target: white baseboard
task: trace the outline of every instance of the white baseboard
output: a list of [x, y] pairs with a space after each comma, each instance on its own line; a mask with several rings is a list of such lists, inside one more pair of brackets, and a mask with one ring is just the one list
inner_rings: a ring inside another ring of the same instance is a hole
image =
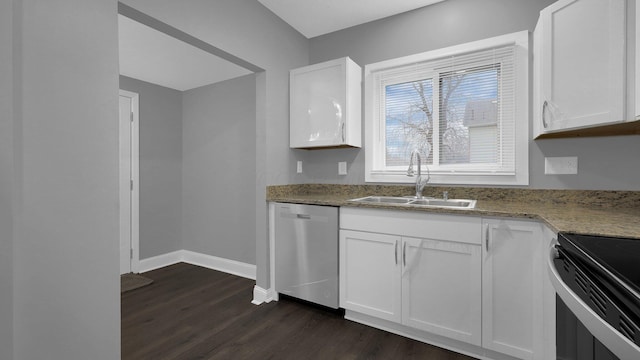
[[372, 316], [363, 314], [349, 310], [345, 310], [345, 319], [356, 322], [405, 337], [432, 345], [449, 350], [481, 360], [515, 360], [513, 357], [461, 341], [428, 332], [390, 321], [376, 318]]
[[267, 289], [262, 288], [256, 285], [254, 287], [252, 304], [257, 305], [264, 303], [268, 303], [274, 300], [278, 300], [277, 294], [273, 288]]
[[194, 252], [186, 250], [180, 250], [169, 253], [149, 258], [140, 260], [139, 265], [139, 270], [141, 273], [182, 262], [191, 264], [255, 280], [256, 278], [256, 266], [254, 265], [209, 255]]
[[138, 269], [140, 273], [142, 273], [160, 268], [182, 262], [182, 250], [178, 250], [170, 253], [164, 254], [149, 258], [139, 260], [139, 264]]
[[182, 249], [183, 255], [182, 261], [187, 263], [204, 267], [211, 269], [220, 271], [235, 275], [254, 280], [256, 279], [256, 265], [244, 263], [237, 261], [194, 252]]

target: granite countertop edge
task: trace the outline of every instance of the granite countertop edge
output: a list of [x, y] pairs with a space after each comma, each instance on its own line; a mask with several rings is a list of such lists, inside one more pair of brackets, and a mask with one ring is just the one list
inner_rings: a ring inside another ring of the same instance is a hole
[[[513, 198], [509, 200], [501, 199], [478, 199], [474, 209], [460, 209], [415, 207], [399, 205], [357, 203], [348, 200], [354, 198], [361, 197], [362, 193], [344, 191], [346, 186], [340, 186], [341, 191], [332, 192], [325, 189], [333, 189], [324, 185], [324, 192], [304, 191], [298, 186], [293, 186], [289, 189], [281, 186], [275, 191], [267, 191], [267, 202], [277, 202], [344, 207], [349, 207], [433, 213], [473, 216], [537, 220], [545, 224], [554, 232], [564, 232], [603, 236], [635, 238], [640, 240], [640, 207], [629, 206], [637, 203], [633, 198], [623, 207], [609, 206], [606, 201], [594, 196], [594, 204], [575, 202], [565, 199], [557, 202], [551, 201], [532, 201], [528, 199]], [[623, 194], [612, 194], [616, 196], [623, 196], [627, 199], [637, 195], [640, 199], [640, 192], [631, 192]], [[609, 192], [603, 197], [612, 196]]]

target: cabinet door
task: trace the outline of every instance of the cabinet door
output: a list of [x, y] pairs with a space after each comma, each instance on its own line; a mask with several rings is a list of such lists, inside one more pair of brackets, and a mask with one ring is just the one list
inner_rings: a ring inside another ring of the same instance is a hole
[[599, 0], [560, 0], [541, 11], [540, 19], [541, 35], [541, 54], [537, 54], [541, 62], [541, 93], [537, 104], [540, 108], [535, 113], [541, 117], [535, 121], [542, 121], [543, 132], [552, 132], [567, 129], [576, 129], [620, 121], [624, 120], [625, 78], [625, 18], [626, 0], [605, 1]]
[[481, 345], [481, 248], [477, 245], [427, 239], [403, 238], [402, 261], [403, 266], [402, 283], [402, 318], [405, 325], [476, 345]]
[[543, 300], [540, 246], [542, 240], [542, 229], [539, 223], [518, 221], [494, 220], [486, 219], [484, 223], [485, 229], [483, 252], [483, 347], [523, 359], [543, 358], [542, 334]]
[[354, 231], [340, 230], [340, 307], [383, 319], [397, 322], [401, 322], [400, 257], [400, 244], [401, 240], [399, 236]]
[[305, 147], [338, 145], [342, 143], [344, 118], [342, 110], [345, 104], [345, 93], [346, 89], [345, 78], [346, 74], [345, 65], [338, 63], [334, 63], [320, 68], [308, 67], [292, 71], [290, 77], [291, 94], [290, 117], [290, 139], [291, 147]]

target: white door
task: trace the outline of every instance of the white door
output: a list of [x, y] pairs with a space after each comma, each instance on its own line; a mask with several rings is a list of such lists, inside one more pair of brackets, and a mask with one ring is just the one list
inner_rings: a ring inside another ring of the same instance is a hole
[[351, 310], [383, 319], [400, 323], [401, 319], [400, 246], [401, 240], [400, 236], [344, 230], [340, 230], [340, 275], [340, 306], [347, 310]]
[[120, 274], [137, 271], [138, 247], [138, 142], [137, 136], [138, 132], [138, 94], [120, 90], [119, 103], [119, 171], [120, 235]]
[[422, 239], [402, 237], [402, 324], [476, 345], [481, 345], [481, 250], [479, 245], [430, 239]]

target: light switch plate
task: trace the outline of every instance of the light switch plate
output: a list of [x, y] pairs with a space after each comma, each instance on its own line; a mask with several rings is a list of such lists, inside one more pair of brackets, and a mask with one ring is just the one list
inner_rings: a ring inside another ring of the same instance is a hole
[[578, 158], [574, 156], [570, 157], [545, 157], [545, 174], [578, 174]]
[[347, 175], [347, 163], [345, 162], [339, 162], [338, 165], [338, 174], [341, 175]]

